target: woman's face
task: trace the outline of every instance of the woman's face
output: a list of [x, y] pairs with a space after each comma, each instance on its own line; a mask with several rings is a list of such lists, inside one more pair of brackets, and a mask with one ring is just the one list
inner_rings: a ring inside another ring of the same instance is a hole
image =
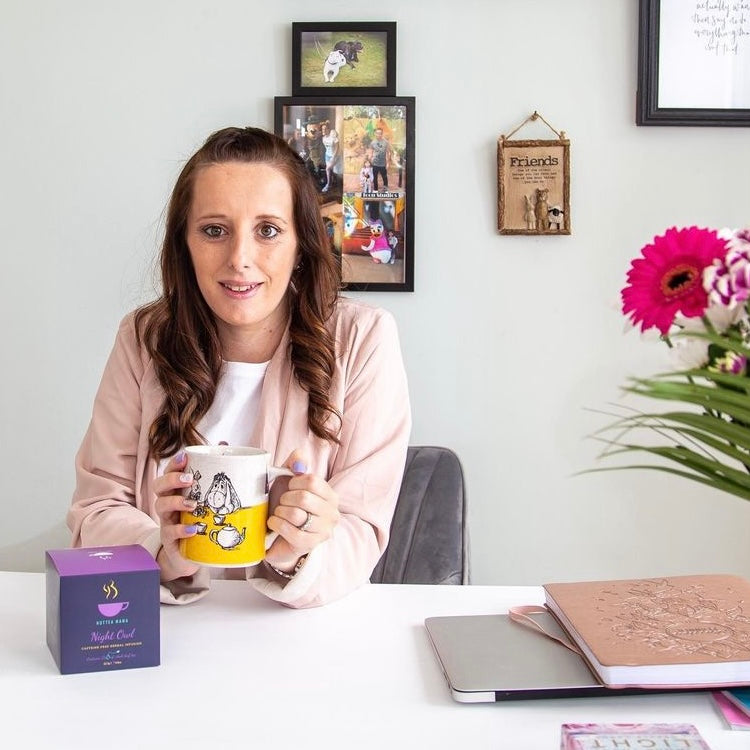
[[242, 340], [258, 341], [258, 336], [278, 337], [286, 323], [287, 308], [284, 301], [292, 272], [297, 260], [297, 238], [294, 220], [292, 189], [286, 176], [275, 166], [258, 163], [227, 162], [203, 167], [196, 173], [186, 229], [186, 239], [200, 292], [215, 316], [226, 358], [227, 343]]

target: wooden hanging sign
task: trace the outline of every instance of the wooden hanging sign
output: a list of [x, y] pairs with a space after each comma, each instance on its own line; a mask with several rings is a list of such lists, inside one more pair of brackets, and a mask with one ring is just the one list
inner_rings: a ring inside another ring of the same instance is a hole
[[498, 141], [497, 155], [498, 177], [498, 230], [501, 234], [530, 235], [571, 235], [570, 198], [570, 142], [565, 137], [565, 133], [555, 131], [536, 111], [509, 135], [512, 135], [528, 122], [540, 118], [557, 134], [557, 140], [510, 140], [509, 136], [501, 135]]

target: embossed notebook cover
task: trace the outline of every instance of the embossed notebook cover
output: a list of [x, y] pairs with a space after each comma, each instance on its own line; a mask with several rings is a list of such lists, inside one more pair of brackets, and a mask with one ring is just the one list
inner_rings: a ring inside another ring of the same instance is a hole
[[694, 725], [688, 724], [590, 724], [562, 724], [560, 750], [619, 750], [628, 749], [632, 750], [649, 748], [655, 750], [711, 750]]
[[544, 586], [547, 605], [582, 651], [589, 664], [604, 684], [611, 686], [691, 686], [702, 687], [750, 684], [750, 582], [741, 577], [723, 573], [659, 578], [548, 584]]

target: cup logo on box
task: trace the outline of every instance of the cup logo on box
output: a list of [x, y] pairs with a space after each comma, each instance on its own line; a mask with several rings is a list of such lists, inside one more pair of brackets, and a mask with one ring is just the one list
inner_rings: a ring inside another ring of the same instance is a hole
[[129, 601], [114, 601], [119, 595], [119, 591], [113, 579], [110, 582], [102, 586], [102, 589], [105, 593], [107, 600], [112, 599], [111, 601], [104, 602], [97, 605], [100, 614], [105, 617], [112, 618], [117, 616], [129, 606]]
[[115, 617], [127, 608], [130, 602], [113, 602], [111, 603], [102, 603], [98, 604], [98, 611], [104, 616], [110, 618]]

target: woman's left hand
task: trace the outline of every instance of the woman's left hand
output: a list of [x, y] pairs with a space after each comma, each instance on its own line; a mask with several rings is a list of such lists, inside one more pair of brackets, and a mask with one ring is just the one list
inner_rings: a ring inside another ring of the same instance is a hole
[[[266, 554], [267, 562], [280, 570], [290, 573], [299, 559], [331, 536], [340, 518], [338, 507], [338, 495], [326, 480], [307, 471], [305, 458], [295, 450], [284, 464], [296, 474], [288, 480], [288, 487], [279, 497], [268, 519], [268, 527], [279, 535]], [[282, 477], [274, 484], [283, 482]]]

